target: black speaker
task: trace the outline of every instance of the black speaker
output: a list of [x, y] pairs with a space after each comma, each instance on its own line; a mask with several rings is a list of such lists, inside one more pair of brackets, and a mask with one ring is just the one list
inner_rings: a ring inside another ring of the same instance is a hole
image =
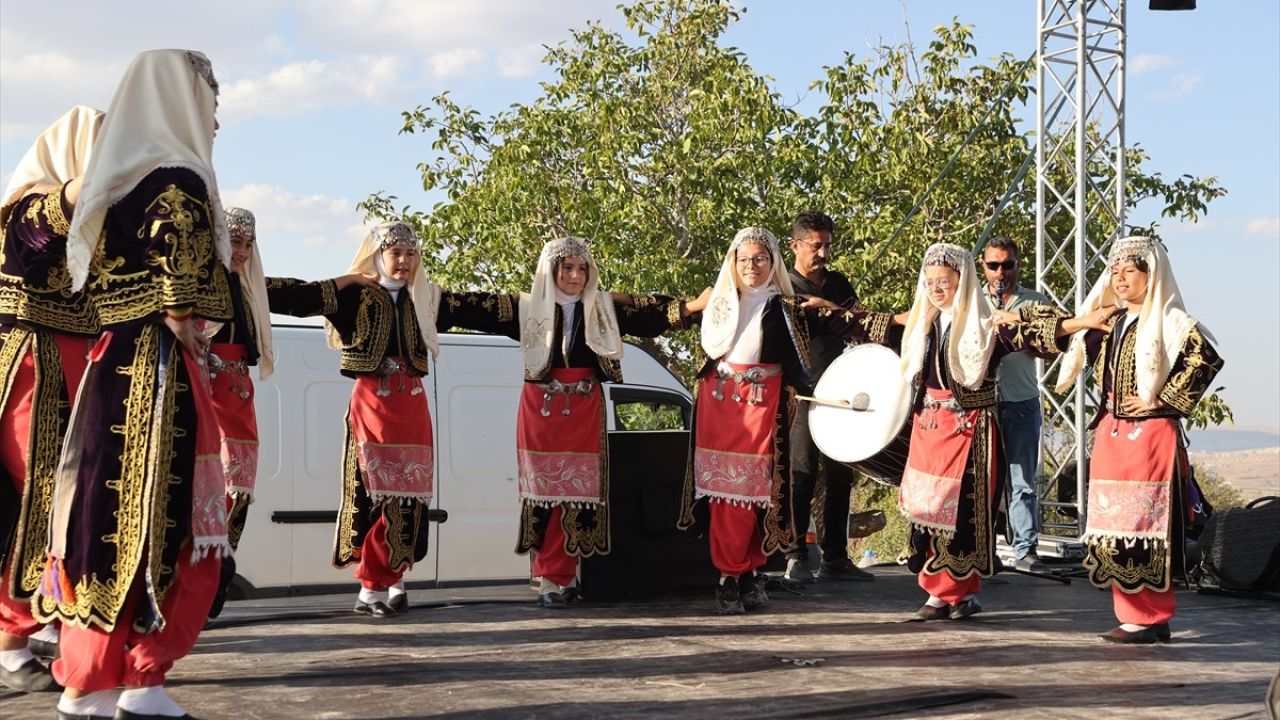
[[1234, 508], [1215, 512], [1204, 526], [1197, 543], [1200, 560], [1193, 572], [1201, 589], [1243, 593], [1280, 592], [1280, 497], [1258, 498], [1245, 508]]

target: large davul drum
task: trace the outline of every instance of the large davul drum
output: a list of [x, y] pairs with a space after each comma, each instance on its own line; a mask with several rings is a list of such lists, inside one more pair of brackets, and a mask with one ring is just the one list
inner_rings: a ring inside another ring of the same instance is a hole
[[800, 398], [812, 403], [809, 413], [810, 433], [817, 447], [828, 457], [846, 464], [877, 481], [893, 485], [900, 484], [907, 460], [913, 387], [902, 375], [899, 355], [886, 347], [874, 344], [853, 346], [833, 362], [822, 375], [811, 398]]

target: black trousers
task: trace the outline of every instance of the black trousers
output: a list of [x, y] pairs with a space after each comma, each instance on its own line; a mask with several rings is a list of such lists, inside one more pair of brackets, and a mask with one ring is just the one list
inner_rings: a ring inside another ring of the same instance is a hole
[[785, 554], [789, 558], [803, 557], [807, 551], [806, 533], [810, 525], [811, 504], [820, 478], [824, 483], [819, 543], [823, 560], [830, 562], [848, 558], [847, 526], [850, 509], [850, 493], [853, 482], [853, 471], [848, 467], [822, 455], [810, 437], [808, 421], [809, 404], [801, 401], [797, 406], [797, 416], [790, 435], [793, 525], [796, 533], [796, 541]]

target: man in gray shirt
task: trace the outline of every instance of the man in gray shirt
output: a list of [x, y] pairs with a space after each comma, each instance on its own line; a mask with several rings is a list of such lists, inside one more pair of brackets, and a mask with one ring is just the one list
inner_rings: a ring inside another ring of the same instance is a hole
[[[998, 419], [1006, 456], [1007, 496], [1007, 513], [1012, 537], [1008, 538], [1015, 558], [1014, 566], [1021, 571], [1046, 572], [1037, 555], [1039, 512], [1036, 478], [1039, 470], [1039, 440], [1042, 421], [1041, 406], [1033, 359], [1025, 353], [1011, 353], [1002, 359], [997, 372]], [[1013, 312], [1025, 305], [1048, 304], [1048, 298], [1042, 294], [1019, 285], [1020, 256], [1014, 241], [998, 236], [990, 240], [983, 253], [983, 269], [987, 283], [985, 295], [991, 308]]]

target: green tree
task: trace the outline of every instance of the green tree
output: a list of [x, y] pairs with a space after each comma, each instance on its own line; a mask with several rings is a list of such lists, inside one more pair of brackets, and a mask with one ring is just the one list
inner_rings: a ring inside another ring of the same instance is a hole
[[[445, 197], [427, 213], [379, 192], [361, 204], [371, 216], [403, 218], [417, 225], [425, 241], [427, 267], [444, 286], [513, 292], [529, 287], [537, 253], [545, 240], [570, 234], [588, 237], [610, 290], [693, 294], [713, 282], [728, 241], [742, 225], [765, 225], [784, 238], [794, 213], [819, 208], [837, 219], [839, 252], [833, 265], [857, 280], [867, 305], [888, 310], [908, 304], [924, 246], [942, 240], [973, 246], [1034, 143], [1017, 120], [1031, 90], [1029, 61], [1003, 54], [985, 63], [977, 61], [971, 28], [957, 22], [938, 27], [923, 52], [910, 45], [882, 46], [865, 59], [850, 53], [811, 85], [817, 108], [809, 115], [787, 106], [738, 49], [720, 45], [721, 37], [743, 11], [716, 0], [639, 0], [623, 7], [627, 35], [591, 23], [548, 52], [544, 60], [554, 76], [534, 102], [514, 105], [489, 117], [457, 104], [447, 92], [404, 114], [403, 133], [429, 136], [432, 156], [419, 165], [424, 189]], [[1142, 168], [1146, 155], [1136, 148], [1127, 154], [1131, 205], [1152, 197], [1164, 202], [1164, 216], [1195, 219], [1221, 191], [1213, 178], [1167, 180]], [[995, 221], [995, 231], [1028, 241], [1034, 222], [1034, 188], [1022, 187]], [[687, 332], [646, 346], [688, 381], [697, 362], [696, 337]], [[915, 206], [920, 205], [892, 245], [887, 244]], [[1096, 237], [1111, 235], [1097, 220]]]

